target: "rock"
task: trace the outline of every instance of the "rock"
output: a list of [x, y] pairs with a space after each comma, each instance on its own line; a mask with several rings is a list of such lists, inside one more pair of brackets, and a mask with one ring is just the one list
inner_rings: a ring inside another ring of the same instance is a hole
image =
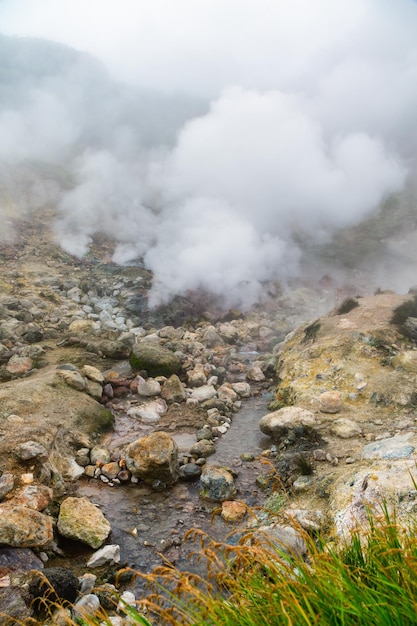
[[95, 327], [95, 324], [93, 320], [83, 319], [76, 319], [70, 323], [69, 328], [70, 333], [75, 334], [91, 334]]
[[198, 479], [201, 475], [202, 471], [201, 467], [195, 463], [187, 463], [179, 468], [179, 475], [182, 480], [191, 482]]
[[339, 418], [332, 423], [330, 427], [330, 431], [335, 435], [341, 438], [345, 439], [361, 435], [362, 431], [361, 427], [358, 424], [347, 418]]
[[35, 606], [42, 608], [45, 601], [49, 604], [61, 604], [64, 602], [74, 603], [76, 599], [81, 586], [79, 580], [69, 569], [61, 567], [46, 568], [41, 572], [33, 571], [29, 586], [29, 592], [35, 600]]
[[133, 442], [127, 447], [125, 457], [126, 465], [133, 476], [140, 478], [151, 485], [156, 480], [160, 480], [167, 486], [174, 484], [179, 479], [178, 447], [174, 440], [166, 433], [162, 432], [154, 432]]
[[226, 383], [222, 385], [217, 389], [217, 394], [219, 399], [229, 405], [233, 404], [238, 398], [238, 394], [232, 388], [230, 384]]
[[251, 395], [251, 388], [248, 382], [238, 382], [236, 383], [232, 383], [231, 386], [233, 390], [237, 393], [239, 397], [244, 398], [249, 398]]
[[133, 346], [130, 356], [130, 362], [131, 366], [134, 371], [146, 370], [149, 376], [153, 377], [160, 376], [170, 376], [178, 373], [181, 367], [181, 362], [175, 354], [166, 348], [148, 341], [143, 341]]
[[308, 490], [310, 487], [312, 483], [312, 477], [309, 475], [304, 475], [300, 476], [293, 482], [292, 487], [294, 492], [297, 493], [303, 492]]
[[195, 443], [190, 449], [190, 454], [196, 457], [203, 457], [205, 458], [215, 453], [215, 446], [212, 440], [203, 439]]
[[223, 501], [222, 504], [221, 517], [227, 522], [237, 523], [241, 521], [247, 513], [248, 509], [247, 505], [243, 502], [239, 501], [235, 501]]
[[196, 435], [197, 441], [200, 441], [205, 439], [210, 440], [214, 439], [213, 438], [213, 434], [212, 429], [210, 426], [206, 425], [204, 427], [198, 430]]
[[287, 438], [291, 435], [296, 438], [303, 437], [310, 438], [314, 432], [313, 428], [316, 423], [315, 416], [311, 412], [301, 408], [293, 406], [288, 406], [268, 414], [262, 417], [259, 424], [260, 430], [265, 434], [275, 440]]
[[170, 403], [178, 402], [179, 403], [186, 399], [186, 393], [183, 385], [179, 378], [176, 374], [172, 374], [165, 382], [163, 386], [161, 394], [163, 399], [167, 402]]
[[52, 518], [37, 511], [33, 510], [21, 505], [15, 505], [7, 503], [0, 505], [0, 543], [14, 547], [35, 547], [39, 548], [48, 546], [51, 542], [53, 538], [53, 531]]
[[71, 387], [79, 391], [84, 391], [86, 388], [86, 379], [82, 376], [80, 372], [67, 370], [57, 369], [57, 375], [62, 378], [65, 382], [67, 384]]
[[[28, 607], [24, 600], [21, 592], [18, 587], [7, 587], [3, 588], [0, 588], [0, 615], [3, 616], [5, 626], [19, 624], [23, 624], [28, 623], [33, 613], [32, 608]], [[11, 617], [10, 621], [6, 616]]]
[[324, 522], [324, 517], [322, 511], [312, 511], [301, 509], [289, 509], [284, 512], [285, 517], [294, 520], [295, 523], [300, 525], [304, 530], [310, 533], [317, 533], [322, 530]]
[[395, 369], [400, 367], [407, 371], [415, 373], [417, 372], [417, 350], [407, 350], [398, 353], [393, 357], [392, 361], [392, 365]]
[[400, 459], [409, 457], [415, 451], [415, 441], [409, 442], [413, 435], [411, 432], [406, 434], [397, 436], [370, 443], [363, 448], [362, 453], [362, 459]]
[[90, 380], [101, 385], [104, 383], [104, 376], [102, 372], [96, 367], [94, 367], [91, 365], [84, 365], [81, 369], [81, 374]]
[[217, 332], [214, 326], [208, 326], [205, 330], [203, 336], [203, 342], [207, 347], [212, 348], [218, 346], [223, 346], [223, 340]]
[[13, 474], [9, 473], [4, 473], [0, 478], [0, 501], [9, 493], [13, 490], [14, 486], [15, 478]]
[[9, 360], [6, 366], [6, 370], [11, 374], [19, 376], [23, 375], [30, 371], [33, 367], [33, 362], [31, 358], [17, 355], [13, 355]]
[[196, 363], [193, 369], [187, 372], [187, 382], [190, 387], [199, 387], [207, 383], [207, 378], [204, 367], [202, 363]]
[[144, 379], [141, 377], [139, 377], [137, 388], [137, 392], [139, 395], [147, 397], [152, 396], [158, 396], [161, 392], [161, 387], [160, 383], [156, 380], [152, 378]]
[[341, 411], [343, 407], [342, 398], [342, 394], [338, 391], [328, 391], [321, 394], [319, 400], [319, 408], [321, 412], [325, 413], [329, 413], [333, 414]]
[[206, 401], [217, 396], [217, 391], [213, 385], [204, 385], [193, 389], [190, 397], [195, 400], [201, 403]]
[[200, 496], [202, 499], [214, 502], [222, 502], [228, 500], [232, 500], [236, 494], [236, 488], [232, 474], [226, 468], [222, 467], [206, 465], [203, 470], [200, 480], [201, 487]]
[[111, 527], [100, 510], [86, 498], [67, 497], [61, 504], [57, 525], [58, 530], [62, 536], [80, 541], [96, 549], [102, 545], [109, 535], [111, 531]]
[[120, 471], [120, 467], [118, 463], [114, 461], [104, 464], [101, 468], [101, 474], [108, 478], [110, 480], [111, 480], [115, 479], [118, 475]]
[[120, 546], [116, 544], [106, 545], [97, 551], [92, 555], [87, 563], [87, 567], [93, 568], [95, 567], [99, 567], [103, 565], [111, 565], [116, 564], [120, 562]]
[[121, 360], [129, 358], [131, 348], [129, 346], [120, 341], [109, 341], [105, 340], [100, 342], [97, 346], [98, 351], [108, 358], [114, 360]]
[[0, 577], [2, 577], [6, 572], [12, 583], [16, 575], [20, 579], [21, 574], [29, 571], [33, 569], [41, 570], [44, 566], [40, 558], [38, 558], [32, 550], [27, 548], [0, 547]]
[[98, 445], [93, 447], [90, 451], [90, 459], [92, 465], [103, 465], [110, 462], [111, 458], [111, 454], [108, 448]]
[[77, 622], [86, 623], [90, 622], [93, 617], [97, 615], [100, 609], [100, 602], [98, 597], [94, 594], [88, 594], [83, 596], [77, 601], [73, 607], [72, 611], [73, 615]]
[[85, 378], [85, 391], [92, 397], [99, 401], [101, 400], [103, 392], [102, 385], [99, 383], [91, 380], [87, 378]]
[[271, 544], [279, 550], [291, 555], [303, 556], [307, 551], [307, 547], [301, 533], [291, 526], [284, 526], [278, 523], [271, 524], [273, 525], [259, 527], [254, 533], [254, 538], [262, 544]]
[[9, 504], [24, 506], [39, 511], [43, 510], [51, 503], [53, 496], [53, 490], [45, 485], [27, 485], [18, 491], [9, 502]]
[[15, 454], [23, 461], [35, 459], [41, 460], [45, 460], [48, 456], [47, 452], [44, 446], [39, 443], [35, 441], [27, 441], [20, 444], [15, 448]]
[[127, 413], [130, 417], [134, 417], [139, 419], [145, 423], [155, 423], [159, 421], [161, 416], [167, 412], [167, 405], [164, 399], [158, 397], [157, 399], [142, 405], [128, 409]]
[[256, 382], [261, 382], [265, 380], [265, 376], [260, 367], [260, 366], [255, 365], [249, 369], [246, 375], [246, 379]]

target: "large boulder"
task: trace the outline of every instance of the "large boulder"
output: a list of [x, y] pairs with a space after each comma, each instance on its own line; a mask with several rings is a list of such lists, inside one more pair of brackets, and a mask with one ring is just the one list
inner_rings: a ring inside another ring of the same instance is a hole
[[127, 467], [133, 475], [141, 479], [150, 485], [169, 486], [177, 482], [179, 476], [178, 447], [176, 443], [167, 433], [161, 432], [154, 432], [131, 443], [126, 450], [125, 459]]
[[22, 505], [4, 504], [0, 506], [0, 544], [16, 547], [28, 548], [29, 547], [45, 547], [49, 545], [53, 538], [53, 522], [52, 518], [37, 511]]
[[100, 547], [108, 537], [111, 531], [111, 526], [99, 509], [85, 497], [80, 498], [72, 497], [68, 497], [63, 501], [61, 505], [57, 524], [58, 530], [62, 536], [80, 541], [96, 549]]
[[181, 363], [178, 357], [168, 349], [153, 342], [149, 341], [143, 341], [133, 346], [130, 356], [130, 362], [131, 366], [134, 371], [146, 370], [149, 376], [153, 377], [160, 376], [170, 376], [178, 373], [181, 367]]
[[310, 437], [314, 431], [313, 427], [316, 423], [316, 419], [313, 413], [299, 407], [289, 406], [270, 413], [262, 417], [259, 424], [260, 430], [265, 434], [275, 440], [280, 440], [286, 438], [295, 440], [300, 437]]

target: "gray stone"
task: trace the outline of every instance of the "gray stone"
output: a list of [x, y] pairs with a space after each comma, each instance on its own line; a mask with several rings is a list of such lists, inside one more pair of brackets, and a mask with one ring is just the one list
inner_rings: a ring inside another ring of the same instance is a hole
[[190, 449], [190, 454], [196, 457], [206, 457], [210, 456], [215, 453], [215, 446], [212, 440], [202, 439], [194, 444]]
[[179, 378], [176, 374], [172, 374], [165, 382], [163, 386], [161, 394], [164, 399], [167, 403], [181, 402], [186, 399], [186, 393], [183, 385]]
[[408, 441], [413, 437], [412, 433], [408, 433], [404, 435], [400, 435], [371, 443], [365, 446], [362, 451], [362, 459], [399, 459], [408, 457], [415, 451], [415, 446]]
[[341, 438], [345, 439], [350, 438], [361, 435], [362, 431], [361, 427], [355, 422], [347, 418], [340, 418], [331, 423], [330, 431], [335, 435]]
[[316, 423], [316, 419], [312, 412], [306, 410], [295, 406], [289, 406], [270, 413], [262, 417], [259, 424], [260, 430], [265, 434], [276, 440], [286, 438], [291, 431], [296, 437], [303, 436], [310, 436]]
[[193, 389], [190, 397], [195, 400], [201, 403], [212, 398], [217, 396], [217, 391], [213, 385], [204, 385]]
[[181, 367], [181, 363], [177, 356], [171, 351], [164, 347], [149, 341], [143, 341], [133, 346], [130, 356], [130, 362], [131, 366], [134, 371], [146, 370], [149, 376], [155, 377], [158, 376], [170, 376], [178, 373]]
[[48, 455], [45, 447], [41, 444], [35, 441], [27, 441], [20, 444], [15, 448], [15, 453], [18, 457], [20, 459], [24, 461], [34, 459], [45, 460]]
[[112, 565], [120, 562], [120, 546], [116, 544], [110, 544], [104, 546], [92, 555], [87, 563], [87, 567], [93, 568], [95, 567], [99, 567], [103, 565]]
[[233, 476], [229, 470], [223, 467], [206, 465], [203, 470], [200, 480], [201, 488], [200, 493], [200, 497], [205, 500], [216, 502], [221, 502], [229, 500], [233, 500], [236, 494], [236, 488]]
[[15, 478], [13, 474], [9, 473], [4, 473], [0, 478], [0, 500], [1, 500], [9, 493], [13, 490]]

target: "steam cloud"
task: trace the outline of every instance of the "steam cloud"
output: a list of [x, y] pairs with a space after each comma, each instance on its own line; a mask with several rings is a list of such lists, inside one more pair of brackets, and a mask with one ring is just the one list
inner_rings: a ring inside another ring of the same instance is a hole
[[[292, 3], [242, 2], [204, 4], [205, 23], [185, 0], [181, 2], [189, 13], [189, 62], [171, 32], [167, 42], [170, 53], [156, 55], [149, 71], [135, 74], [131, 58], [125, 71], [130, 87], [114, 81], [94, 59], [63, 48], [56, 49], [57, 68], [50, 68], [40, 52], [41, 78], [32, 79], [37, 68], [28, 63], [21, 76], [9, 78], [9, 86], [20, 86], [18, 102], [12, 102], [12, 88], [0, 92], [0, 158], [6, 163], [19, 163], [28, 159], [60, 160], [72, 174], [75, 184], [61, 195], [55, 233], [65, 251], [80, 257], [87, 253], [93, 234], [100, 231], [116, 239], [115, 262], [124, 263], [141, 257], [155, 276], [149, 304], [165, 303], [174, 295], [201, 287], [225, 297], [227, 304], [248, 305], [258, 300], [264, 280], [296, 277], [302, 252], [297, 242], [301, 236], [315, 242], [327, 242], [338, 229], [357, 224], [378, 210], [385, 197], [400, 191], [415, 170], [417, 135], [414, 118], [417, 107], [417, 42], [417, 5], [411, 0], [316, 0], [297, 0]], [[227, 14], [215, 41], [201, 36], [207, 26], [213, 38], [223, 10]], [[13, 40], [13, 45], [37, 46], [36, 42]], [[149, 39], [143, 42], [143, 52], [157, 45]], [[149, 91], [157, 86], [166, 94]], [[155, 30], [167, 33], [158, 22]], [[159, 0], [153, 6], [166, 6]]]

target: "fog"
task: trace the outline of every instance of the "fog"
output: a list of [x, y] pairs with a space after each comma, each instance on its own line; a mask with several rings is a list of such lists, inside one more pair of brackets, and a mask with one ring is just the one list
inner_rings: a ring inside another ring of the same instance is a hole
[[[175, 295], [201, 288], [224, 297], [225, 303], [248, 306], [260, 298], [265, 281], [277, 280], [284, 284], [305, 270], [305, 247], [329, 243], [339, 232], [376, 215], [391, 196], [413, 202], [417, 132], [414, 119], [417, 102], [417, 4], [412, 0], [303, 0], [268, 2], [264, 0], [194, 1], [140, 0], [99, 1], [3, 0], [0, 6], [0, 156], [3, 182], [11, 168], [35, 162], [61, 165], [68, 177], [59, 190], [52, 188], [59, 216], [53, 226], [58, 242], [67, 252], [81, 258], [88, 252], [94, 233], [101, 232], [115, 240], [114, 262], [125, 263], [141, 259], [155, 276], [149, 305], [168, 302]], [[382, 286], [405, 286], [412, 277], [412, 246], [391, 277], [384, 259], [372, 269]], [[51, 198], [51, 184], [34, 196], [33, 209]], [[7, 217], [0, 205], [0, 217]]]

